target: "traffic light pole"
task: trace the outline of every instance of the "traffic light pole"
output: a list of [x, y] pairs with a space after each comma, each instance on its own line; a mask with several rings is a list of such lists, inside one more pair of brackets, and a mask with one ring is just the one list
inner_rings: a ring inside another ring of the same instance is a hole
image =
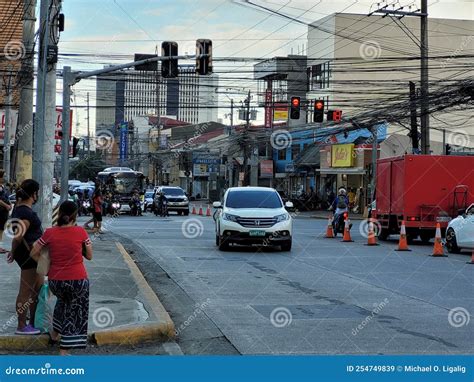
[[[63, 68], [63, 93], [62, 128], [61, 161], [61, 200], [62, 203], [68, 199], [69, 164], [69, 152], [70, 130], [69, 128], [70, 124], [70, 107], [71, 85], [70, 81], [71, 73], [71, 69], [68, 65]], [[88, 139], [88, 148], [90, 143]]]

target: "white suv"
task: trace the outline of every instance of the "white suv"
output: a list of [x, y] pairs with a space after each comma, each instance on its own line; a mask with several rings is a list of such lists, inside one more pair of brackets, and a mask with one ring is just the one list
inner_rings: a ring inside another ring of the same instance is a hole
[[217, 209], [214, 217], [216, 224], [216, 244], [220, 250], [227, 250], [230, 243], [244, 244], [279, 245], [283, 251], [290, 251], [292, 244], [292, 218], [285, 208], [292, 208], [293, 204], [288, 201], [285, 205], [278, 193], [274, 188], [258, 187], [235, 187], [227, 189], [222, 202], [214, 202], [213, 207]]

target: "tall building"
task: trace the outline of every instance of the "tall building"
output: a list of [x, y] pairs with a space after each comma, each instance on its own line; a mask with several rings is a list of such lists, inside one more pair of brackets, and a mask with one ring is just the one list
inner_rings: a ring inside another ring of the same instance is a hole
[[217, 75], [200, 76], [195, 73], [194, 65], [179, 65], [179, 78], [171, 79], [162, 79], [160, 71], [142, 71], [130, 70], [98, 76], [96, 90], [97, 105], [96, 112], [96, 129], [112, 128], [121, 121], [131, 121], [135, 116], [144, 115], [157, 115], [174, 117], [179, 120], [194, 124], [217, 120], [217, 93], [218, 79]]

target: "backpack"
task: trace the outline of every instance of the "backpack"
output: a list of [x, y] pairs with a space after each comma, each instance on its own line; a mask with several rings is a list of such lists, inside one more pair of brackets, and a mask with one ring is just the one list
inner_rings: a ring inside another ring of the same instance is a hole
[[347, 207], [346, 199], [343, 195], [339, 195], [337, 198], [337, 208], [342, 209], [348, 208]]

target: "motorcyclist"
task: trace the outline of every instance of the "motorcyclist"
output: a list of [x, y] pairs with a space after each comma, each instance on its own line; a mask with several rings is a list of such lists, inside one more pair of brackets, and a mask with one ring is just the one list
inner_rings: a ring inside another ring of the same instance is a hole
[[346, 188], [342, 187], [338, 189], [338, 194], [335, 198], [331, 206], [331, 209], [336, 212], [334, 212], [333, 225], [335, 235], [337, 232], [337, 228], [340, 217], [346, 212], [348, 212], [348, 208], [349, 202], [347, 195]]
[[141, 216], [142, 215], [141, 206], [140, 196], [138, 190], [135, 189], [132, 196], [131, 201], [131, 208], [136, 208], [137, 214], [137, 216]]

